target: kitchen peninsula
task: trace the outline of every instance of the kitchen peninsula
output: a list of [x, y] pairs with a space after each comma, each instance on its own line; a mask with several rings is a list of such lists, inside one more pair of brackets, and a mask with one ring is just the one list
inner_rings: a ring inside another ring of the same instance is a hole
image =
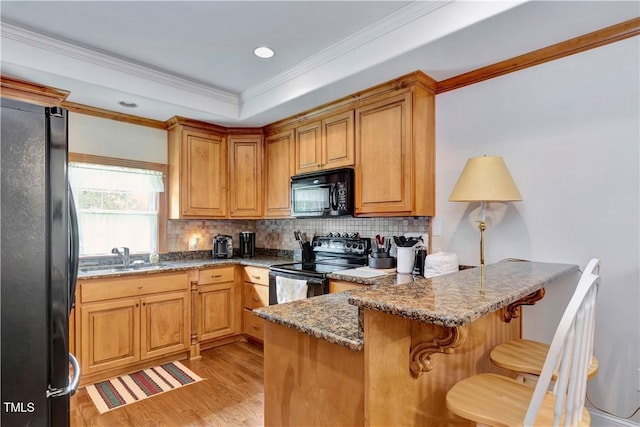
[[[363, 280], [372, 286], [258, 309], [253, 312], [266, 320], [264, 337], [265, 425], [425, 425], [434, 426], [469, 425], [467, 421], [450, 413], [445, 406], [445, 394], [457, 381], [480, 372], [510, 373], [491, 365], [488, 354], [495, 345], [521, 336], [520, 305], [534, 303], [544, 296], [544, 287], [579, 271], [577, 265], [509, 261], [486, 266], [484, 292], [480, 292], [480, 277], [478, 269], [470, 269], [430, 279], [412, 276], [392, 275], [376, 280]], [[336, 279], [345, 280], [349, 278], [336, 275]]]

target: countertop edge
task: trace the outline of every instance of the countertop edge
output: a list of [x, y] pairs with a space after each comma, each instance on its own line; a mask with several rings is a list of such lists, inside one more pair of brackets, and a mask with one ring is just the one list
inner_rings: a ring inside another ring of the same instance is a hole
[[105, 273], [83, 272], [79, 272], [78, 280], [84, 280], [125, 277], [130, 276], [145, 275], [203, 269], [203, 268], [222, 267], [231, 265], [252, 266], [262, 268], [268, 268], [275, 264], [291, 262], [291, 258], [285, 258], [269, 257], [264, 259], [250, 258], [210, 259], [204, 260], [172, 261], [161, 262], [158, 268], [143, 267], [139, 270], [122, 271]]
[[[457, 316], [453, 317], [449, 317], [424, 310], [392, 303], [387, 303], [383, 301], [376, 301], [371, 298], [367, 298], [359, 295], [360, 293], [365, 294], [369, 293], [368, 289], [362, 290], [356, 290], [348, 299], [348, 303], [363, 309], [367, 309], [386, 313], [418, 321], [446, 327], [456, 327], [463, 326], [470, 323], [491, 312], [499, 310], [544, 287], [551, 282], [567, 277], [574, 273], [579, 271], [579, 266], [572, 264], [554, 264], [557, 265], [563, 265], [567, 268], [547, 277], [545, 281], [520, 289], [507, 297], [497, 302], [484, 304]], [[381, 288], [391, 285], [380, 285]]]
[[346, 338], [337, 334], [304, 325], [298, 322], [291, 322], [279, 316], [264, 312], [261, 307], [253, 310], [253, 313], [259, 317], [273, 323], [279, 324], [309, 335], [349, 349], [353, 351], [362, 351], [364, 348], [364, 340], [354, 340]]

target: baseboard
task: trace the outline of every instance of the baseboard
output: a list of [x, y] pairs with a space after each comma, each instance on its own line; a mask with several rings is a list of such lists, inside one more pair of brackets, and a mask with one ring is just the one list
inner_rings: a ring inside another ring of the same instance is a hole
[[640, 427], [640, 424], [627, 420], [611, 416], [595, 409], [589, 407], [589, 411], [591, 415], [591, 426], [594, 427]]

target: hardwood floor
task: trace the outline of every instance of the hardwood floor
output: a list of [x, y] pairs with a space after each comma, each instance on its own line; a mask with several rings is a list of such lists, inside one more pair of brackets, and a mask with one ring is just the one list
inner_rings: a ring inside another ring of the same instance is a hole
[[185, 360], [180, 362], [207, 380], [125, 406], [100, 415], [83, 386], [71, 399], [71, 427], [88, 426], [169, 426], [173, 427], [186, 426], [263, 426], [264, 391], [263, 384], [263, 349], [255, 344], [244, 342], [237, 342], [202, 352], [202, 359], [193, 361]]

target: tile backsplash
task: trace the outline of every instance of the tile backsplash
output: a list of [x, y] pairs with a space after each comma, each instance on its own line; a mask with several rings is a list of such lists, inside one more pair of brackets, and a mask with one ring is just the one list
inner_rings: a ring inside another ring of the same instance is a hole
[[174, 252], [194, 250], [211, 250], [213, 237], [218, 234], [227, 234], [232, 236], [234, 247], [239, 247], [239, 232], [244, 231], [252, 231], [256, 233], [256, 248], [293, 250], [297, 248], [293, 234], [293, 230], [299, 230], [307, 235], [310, 240], [313, 235], [325, 235], [330, 232], [358, 232], [363, 237], [373, 237], [377, 234], [385, 236], [399, 235], [407, 232], [428, 233], [430, 217], [347, 218], [343, 217], [324, 219], [313, 218], [307, 219], [276, 219], [254, 220], [169, 220], [167, 228], [167, 244], [169, 252]]

